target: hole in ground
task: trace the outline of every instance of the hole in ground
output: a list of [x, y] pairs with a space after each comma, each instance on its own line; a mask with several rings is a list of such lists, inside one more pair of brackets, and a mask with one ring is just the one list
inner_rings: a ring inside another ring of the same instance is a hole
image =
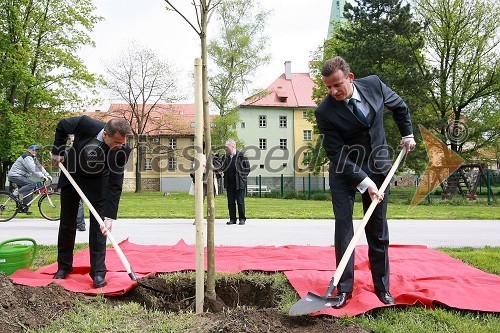
[[[118, 297], [112, 297], [108, 299], [111, 303], [134, 302], [141, 304], [147, 308], [170, 312], [189, 310], [195, 310], [195, 303], [196, 283], [194, 277], [186, 276], [167, 280], [161, 276], [155, 276], [144, 278], [139, 280], [139, 286], [124, 296]], [[279, 292], [273, 286], [273, 281], [272, 277], [255, 279], [257, 280], [241, 278], [241, 275], [234, 277], [228, 275], [221, 278], [216, 279], [216, 289], [217, 299], [213, 300], [206, 296], [205, 297], [204, 311], [215, 313], [222, 311], [229, 308], [244, 307], [250, 307], [258, 309], [272, 308], [277, 307], [279, 300]], [[144, 285], [152, 289], [147, 288], [140, 285]]]

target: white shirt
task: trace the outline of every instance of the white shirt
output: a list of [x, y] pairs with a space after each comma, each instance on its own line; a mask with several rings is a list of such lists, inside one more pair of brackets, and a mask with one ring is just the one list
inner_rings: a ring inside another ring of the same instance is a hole
[[[369, 105], [367, 103], [361, 96], [357, 90], [354, 84], [352, 84], [353, 89], [353, 93], [351, 97], [344, 100], [347, 106], [351, 98], [357, 101], [357, 104], [358, 108], [364, 115], [367, 119], [370, 111]], [[349, 106], [349, 108], [352, 113], [352, 106]]]

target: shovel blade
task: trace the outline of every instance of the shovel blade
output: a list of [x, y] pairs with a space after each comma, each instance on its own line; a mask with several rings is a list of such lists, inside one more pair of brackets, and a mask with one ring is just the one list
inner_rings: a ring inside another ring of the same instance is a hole
[[307, 292], [309, 293], [297, 302], [290, 308], [289, 315], [294, 316], [306, 315], [320, 311], [332, 306], [331, 300], [328, 298], [314, 294], [315, 293]]

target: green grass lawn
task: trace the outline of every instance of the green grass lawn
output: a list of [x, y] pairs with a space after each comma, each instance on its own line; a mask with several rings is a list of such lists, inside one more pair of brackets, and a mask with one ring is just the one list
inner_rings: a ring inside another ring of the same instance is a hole
[[[463, 200], [459, 195], [455, 199], [443, 201], [437, 197], [433, 198], [430, 205], [425, 200], [413, 208], [408, 207], [413, 195], [413, 189], [398, 189], [392, 190], [389, 198], [388, 218], [395, 219], [500, 219], [500, 213], [499, 204], [495, 198], [489, 206], [484, 198], [476, 201]], [[245, 197], [246, 216], [253, 219], [333, 219], [333, 212], [329, 194], [322, 192], [315, 192], [310, 195], [317, 200], [309, 200], [306, 192], [285, 192], [286, 199], [274, 197]], [[171, 192], [169, 196], [164, 196], [162, 192], [145, 192], [141, 193], [125, 192], [122, 195], [118, 214], [119, 218], [194, 218], [194, 197], [185, 192]], [[216, 218], [228, 218], [226, 196], [223, 194], [215, 197]], [[35, 203], [31, 208], [33, 215], [18, 214], [15, 218], [42, 218]], [[358, 194], [354, 210], [354, 218], [361, 219], [363, 215], [360, 198]], [[276, 192], [271, 195], [280, 196]], [[90, 213], [87, 208], [86, 217]]]
[[[119, 218], [194, 218], [194, 197], [184, 192], [172, 192], [170, 196], [165, 196], [160, 192], [152, 192], [134, 193], [129, 192], [123, 193], [120, 203]], [[400, 198], [394, 195], [396, 202], [389, 203], [388, 218], [393, 219], [498, 219], [500, 215], [499, 205], [489, 205], [477, 202], [466, 202], [448, 201], [444, 203], [435, 199], [431, 205], [421, 204], [412, 209], [408, 208], [411, 198], [406, 197]], [[245, 199], [246, 209], [246, 214], [249, 218], [260, 219], [333, 219], [332, 203], [328, 200], [312, 200], [248, 197]], [[225, 195], [215, 196], [216, 218], [227, 218], [227, 203]], [[363, 216], [361, 203], [355, 204], [354, 217], [360, 220]]]

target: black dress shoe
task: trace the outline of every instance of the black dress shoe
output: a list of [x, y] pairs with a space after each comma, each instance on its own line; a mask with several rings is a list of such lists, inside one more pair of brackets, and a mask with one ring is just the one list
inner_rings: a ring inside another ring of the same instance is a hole
[[229, 221], [225, 223], [228, 225], [236, 224], [236, 221]]
[[239, 220], [239, 225], [245, 225], [246, 221], [247, 220]]
[[377, 291], [375, 292], [380, 301], [385, 304], [391, 305], [395, 304], [394, 299], [391, 294], [387, 291]]
[[65, 270], [59, 269], [54, 276], [53, 279], [66, 279], [67, 275], [69, 275], [72, 271], [72, 269], [68, 270]]
[[84, 225], [79, 225], [78, 227], [77, 225], [77, 230], [80, 231], [86, 231], [86, 226]]
[[95, 276], [93, 279], [93, 286], [94, 288], [98, 288], [103, 287], [107, 285], [107, 283], [103, 277], [99, 276]]
[[336, 296], [330, 299], [332, 305], [330, 305], [334, 308], [338, 309], [342, 308], [347, 304], [347, 300], [351, 299], [352, 297], [352, 293], [350, 292], [338, 292]]

